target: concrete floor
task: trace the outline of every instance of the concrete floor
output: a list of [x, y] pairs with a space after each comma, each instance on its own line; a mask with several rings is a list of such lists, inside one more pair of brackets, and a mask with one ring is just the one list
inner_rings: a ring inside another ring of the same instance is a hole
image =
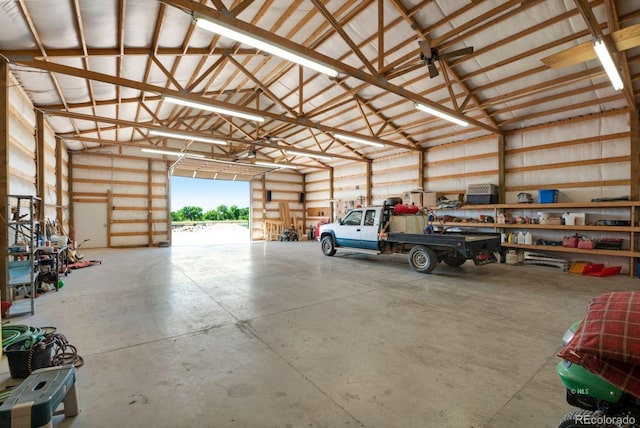
[[[403, 257], [340, 253], [331, 258], [322, 255], [317, 242], [273, 242], [190, 247], [83, 251], [86, 258], [102, 260], [102, 264], [70, 273], [59, 293], [50, 292], [37, 299], [36, 316], [15, 317], [9, 321], [37, 326], [54, 325], [76, 346], [86, 363], [77, 371], [81, 414], [74, 418], [55, 417], [55, 426], [62, 427], [447, 427], [553, 427], [570, 408], [564, 400], [564, 390], [554, 372], [562, 334], [571, 323], [582, 318], [588, 299], [605, 291], [639, 289], [640, 280], [622, 276], [602, 278], [574, 276], [543, 268], [494, 264], [476, 268], [470, 261], [458, 269], [441, 264], [429, 276], [412, 272]], [[0, 380], [10, 383], [6, 357], [0, 364]]]

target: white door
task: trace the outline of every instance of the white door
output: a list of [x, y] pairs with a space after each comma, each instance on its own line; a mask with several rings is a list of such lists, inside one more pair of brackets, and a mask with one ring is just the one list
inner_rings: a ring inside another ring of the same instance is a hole
[[377, 250], [379, 245], [378, 231], [380, 226], [380, 220], [377, 215], [380, 209], [366, 209], [361, 230], [361, 244], [362, 248]]
[[[73, 215], [74, 221], [75, 239], [78, 245], [82, 244], [82, 248], [105, 248], [108, 246], [107, 237], [107, 202], [75, 202]], [[88, 241], [82, 242], [88, 239]]]

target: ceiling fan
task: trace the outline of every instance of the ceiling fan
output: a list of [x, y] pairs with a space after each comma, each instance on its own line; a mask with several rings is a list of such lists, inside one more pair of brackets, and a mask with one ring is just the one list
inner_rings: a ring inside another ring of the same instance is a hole
[[257, 154], [257, 147], [255, 146], [260, 146], [264, 147], [271, 146], [275, 147], [275, 143], [279, 141], [284, 141], [284, 139], [279, 137], [274, 137], [267, 135], [253, 140], [247, 143], [248, 147], [240, 152], [236, 153], [236, 160], [245, 159], [255, 159]]
[[[551, 68], [559, 68], [580, 63], [596, 58], [596, 54], [593, 48], [593, 42], [589, 41], [578, 45], [556, 53], [541, 59], [542, 63]], [[640, 24], [636, 24], [613, 32], [608, 35], [613, 43], [617, 52], [619, 52], [640, 46]]]
[[419, 41], [421, 53], [420, 51], [420, 60], [428, 67], [430, 79], [439, 75], [438, 69], [435, 65], [436, 61], [465, 55], [473, 53], [474, 47], [468, 47], [456, 50], [441, 53], [437, 47], [432, 47], [429, 40]]

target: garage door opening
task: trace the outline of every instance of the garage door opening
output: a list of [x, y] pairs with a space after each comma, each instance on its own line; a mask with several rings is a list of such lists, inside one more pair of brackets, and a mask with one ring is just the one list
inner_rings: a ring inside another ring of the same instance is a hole
[[192, 178], [172, 176], [171, 180], [172, 246], [202, 246], [226, 243], [246, 243], [250, 241], [250, 181], [230, 181]]

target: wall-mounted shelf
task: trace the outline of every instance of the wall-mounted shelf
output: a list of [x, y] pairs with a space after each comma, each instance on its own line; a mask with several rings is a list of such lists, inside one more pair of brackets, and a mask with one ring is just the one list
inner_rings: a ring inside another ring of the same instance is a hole
[[443, 225], [448, 228], [483, 228], [498, 232], [508, 233], [513, 230], [533, 230], [541, 232], [548, 231], [557, 233], [564, 231], [569, 235], [593, 232], [617, 235], [628, 241], [628, 248], [620, 250], [608, 249], [583, 249], [550, 245], [528, 245], [512, 243], [502, 243], [503, 248], [512, 248], [533, 251], [542, 251], [628, 258], [630, 275], [635, 276], [637, 272], [637, 262], [640, 258], [640, 223], [638, 216], [640, 201], [610, 201], [606, 202], [588, 202], [512, 204], [464, 205], [456, 209], [434, 209], [439, 217], [446, 213], [456, 213], [461, 217], [465, 216], [460, 212], [469, 211], [477, 211], [498, 220], [500, 213], [513, 216], [520, 214], [540, 212], [553, 212], [559, 214], [566, 212], [583, 212], [587, 215], [605, 217], [611, 215], [629, 220], [629, 226], [612, 226], [592, 224], [578, 225], [526, 223], [486, 223], [475, 221], [468, 221], [439, 223], [437, 220], [433, 222], [434, 226]]
[[[37, 197], [25, 195], [6, 195], [6, 203], [9, 220], [5, 231], [9, 247], [5, 249], [5, 259], [7, 263], [7, 276], [5, 284], [5, 296], [12, 305], [7, 312], [7, 317], [23, 313], [35, 314], [36, 276], [36, 261], [35, 250], [37, 246], [40, 227], [38, 219], [41, 200]], [[18, 309], [15, 298], [17, 294], [22, 294], [24, 298], [30, 300], [30, 311], [22, 311]]]

